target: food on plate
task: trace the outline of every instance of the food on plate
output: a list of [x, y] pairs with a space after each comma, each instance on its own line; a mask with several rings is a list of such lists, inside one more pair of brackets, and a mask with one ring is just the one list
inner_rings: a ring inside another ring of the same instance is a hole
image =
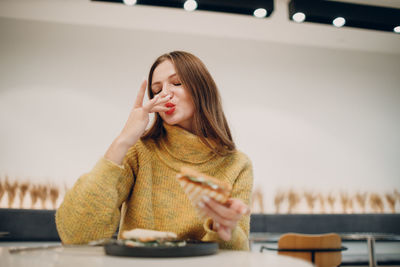
[[153, 230], [136, 228], [136, 229], [125, 231], [122, 234], [123, 241], [124, 245], [132, 247], [150, 247], [169, 246], [169, 247], [173, 246], [177, 246], [181, 247], [186, 245], [186, 242], [181, 240], [177, 240], [177, 236], [176, 233], [170, 232], [166, 232]]
[[225, 204], [229, 198], [231, 193], [232, 187], [228, 182], [222, 181], [210, 176], [187, 167], [182, 167], [180, 172], [177, 176], [178, 181], [191, 201], [196, 205], [201, 201], [202, 197], [205, 195], [223, 204]]

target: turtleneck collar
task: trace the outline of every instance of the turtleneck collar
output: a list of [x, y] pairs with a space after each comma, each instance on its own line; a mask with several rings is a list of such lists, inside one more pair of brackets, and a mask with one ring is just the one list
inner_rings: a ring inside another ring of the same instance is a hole
[[170, 125], [164, 122], [163, 125], [166, 131], [166, 136], [160, 141], [161, 147], [160, 153], [165, 154], [166, 152], [170, 156], [180, 161], [188, 163], [196, 164], [203, 163], [207, 161], [216, 156], [216, 154], [206, 145], [201, 141], [200, 137], [184, 129], [179, 126]]

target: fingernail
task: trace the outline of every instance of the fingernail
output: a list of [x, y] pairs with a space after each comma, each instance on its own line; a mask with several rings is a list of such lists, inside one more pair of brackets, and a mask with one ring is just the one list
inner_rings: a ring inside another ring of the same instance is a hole
[[221, 225], [217, 222], [215, 222], [215, 227], [217, 230], [220, 226]]
[[247, 209], [243, 208], [243, 210], [242, 208], [240, 212], [242, 215], [245, 214], [247, 211]]
[[203, 195], [202, 197], [203, 201], [207, 203], [208, 201], [209, 203], [210, 199], [207, 195]]
[[206, 205], [201, 201], [200, 201], [196, 204], [201, 208], [202, 208]]

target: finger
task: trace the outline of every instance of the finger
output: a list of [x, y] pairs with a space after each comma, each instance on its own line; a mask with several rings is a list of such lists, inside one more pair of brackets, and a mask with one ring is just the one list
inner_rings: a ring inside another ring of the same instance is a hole
[[230, 208], [234, 210], [238, 213], [243, 215], [247, 215], [250, 214], [250, 208], [240, 199], [232, 198], [228, 200], [227, 203]]
[[236, 225], [236, 220], [230, 220], [223, 217], [218, 214], [207, 205], [204, 203], [200, 201], [198, 203], [199, 208], [204, 212], [216, 222], [220, 223], [219, 224], [233, 229]]
[[217, 222], [213, 222], [213, 229], [214, 231], [218, 231], [220, 227], [220, 224]]
[[231, 229], [221, 226], [218, 230], [218, 234], [221, 238], [222, 239], [225, 241], [229, 241], [231, 238]]
[[147, 111], [148, 112], [150, 112], [151, 109], [158, 100], [160, 97], [161, 96], [157, 95], [151, 99], [144, 105], [143, 104], [143, 109]]
[[145, 93], [146, 91], [147, 84], [147, 80], [145, 79], [144, 79], [139, 90], [139, 92], [136, 99], [135, 104], [135, 108], [139, 108], [142, 107]]
[[157, 106], [152, 108], [151, 108], [149, 112], [151, 113], [156, 112], [165, 112], [171, 109], [166, 107], [161, 106]]
[[233, 220], [231, 219], [237, 220], [241, 217], [240, 214], [233, 209], [229, 207], [227, 207], [221, 204], [213, 199], [208, 197], [209, 196], [204, 196], [203, 199], [207, 206], [208, 206], [218, 214], [223, 217], [223, 218]]
[[162, 97], [160, 96], [162, 95], [156, 95], [156, 96], [143, 106], [143, 108], [149, 111], [156, 106], [161, 105], [168, 102], [170, 99], [170, 95]]
[[154, 104], [158, 105], [159, 104], [168, 102], [171, 98], [172, 97], [169, 93], [168, 95], [160, 96], [160, 97], [156, 103]]

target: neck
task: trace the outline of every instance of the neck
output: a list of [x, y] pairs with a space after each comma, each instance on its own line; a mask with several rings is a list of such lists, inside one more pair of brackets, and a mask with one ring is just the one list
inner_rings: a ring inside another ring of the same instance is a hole
[[208, 146], [204, 144], [200, 137], [188, 131], [184, 128], [179, 125], [170, 125], [164, 122], [163, 126], [166, 130], [166, 136], [161, 140], [162, 150], [167, 153], [171, 156], [182, 161], [193, 163], [199, 163], [207, 161], [215, 156], [214, 152]]
[[[190, 121], [186, 120], [188, 121], [184, 121], [180, 123], [176, 124], [176, 126], [178, 126], [193, 134], [193, 129], [191, 119]], [[167, 124], [166, 121], [165, 123]]]

